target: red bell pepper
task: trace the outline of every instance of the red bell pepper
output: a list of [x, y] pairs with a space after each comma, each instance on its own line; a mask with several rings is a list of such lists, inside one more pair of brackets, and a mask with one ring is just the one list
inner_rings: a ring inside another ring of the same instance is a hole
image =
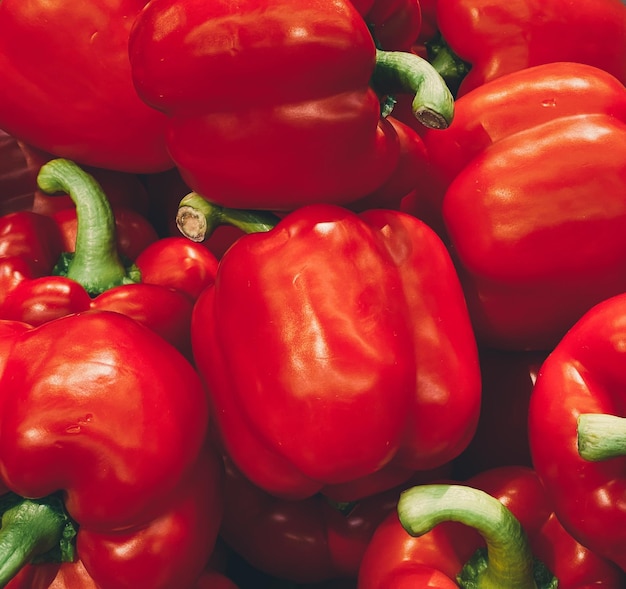
[[[376, 527], [396, 506], [400, 491], [406, 488], [409, 483], [353, 502], [335, 503], [320, 495], [296, 501], [285, 500], [268, 494], [245, 478], [234, 466], [231, 461], [225, 458], [226, 474], [224, 492], [228, 499], [225, 503], [220, 535], [233, 550], [255, 568], [271, 576], [296, 583], [316, 583], [341, 578], [356, 579], [362, 556]], [[435, 471], [419, 473], [411, 478], [410, 485], [428, 482], [450, 474], [449, 464]]]
[[135, 172], [152, 172], [173, 167], [164, 142], [165, 116], [147, 106], [137, 95], [132, 82], [127, 48], [130, 29], [136, 16], [145, 4], [145, 0], [112, 0], [73, 4], [32, 0], [4, 0], [0, 5], [0, 63], [5, 89], [0, 95], [0, 127], [18, 139], [52, 154], [101, 168]]
[[371, 85], [372, 77], [384, 100], [389, 93], [407, 92], [414, 96], [413, 112], [426, 125], [445, 128], [453, 117], [453, 99], [443, 80], [426, 61], [410, 53], [378, 51], [364, 19], [348, 0], [321, 2], [274, 0], [248, 0], [235, 3], [167, 0], [151, 0], [136, 18], [129, 42], [132, 75], [140, 98], [168, 116], [167, 137], [169, 151], [187, 184], [198, 193], [219, 204], [229, 207], [288, 211], [313, 202], [345, 204], [362, 198], [380, 187], [394, 173], [399, 157], [398, 139], [391, 124], [381, 116], [381, 99]]
[[[118, 313], [91, 311], [64, 317], [35, 328], [24, 325], [16, 331], [14, 322], [2, 322], [3, 371], [0, 380], [0, 472], [3, 484], [15, 495], [2, 496], [4, 507], [10, 498], [9, 509], [3, 512], [0, 534], [0, 584], [4, 585], [24, 566], [38, 556], [56, 556], [49, 552], [59, 543], [64, 557], [69, 559], [73, 550], [99, 589], [118, 589], [136, 587], [166, 588], [190, 586], [202, 571], [214, 546], [221, 516], [222, 468], [208, 442], [209, 415], [206, 396], [196, 371], [177, 351], [147, 328]], [[46, 508], [51, 503], [58, 511]]]
[[462, 483], [445, 483], [415, 486], [401, 494], [396, 513], [391, 513], [377, 529], [364, 555], [359, 575], [358, 589], [406, 589], [418, 587], [443, 589], [474, 588], [539, 589], [554, 588], [565, 589], [582, 589], [599, 586], [614, 589], [624, 587], [626, 576], [614, 565], [578, 543], [564, 530], [553, 512], [545, 490], [535, 472], [527, 467], [502, 467], [486, 471]]
[[[529, 436], [534, 465], [554, 501], [556, 513], [566, 529], [584, 545], [613, 561], [626, 571], [626, 480], [624, 473], [626, 462], [626, 446], [623, 419], [626, 415], [625, 375], [623, 369], [626, 350], [626, 295], [620, 294], [599, 304], [586, 313], [561, 340], [542, 365], [530, 400], [529, 417]], [[578, 421], [581, 431], [577, 437]]]
[[[38, 182], [47, 192], [66, 191], [76, 203], [76, 209], [60, 211], [54, 217], [77, 222], [75, 240], [72, 231], [48, 217], [27, 212], [18, 212], [0, 219], [0, 283], [3, 287], [0, 305], [0, 318], [18, 320], [37, 325], [62, 316], [91, 309], [110, 310], [124, 313], [147, 325], [173, 344], [191, 359], [190, 322], [194, 299], [205, 285], [213, 280], [217, 262], [206, 248], [198, 247], [181, 237], [162, 242], [148, 233], [152, 243], [142, 249], [134, 264], [126, 263], [117, 250], [114, 216], [105, 196], [96, 182], [73, 163], [66, 160], [54, 160], [42, 166]], [[141, 234], [140, 227], [136, 225], [135, 238]], [[125, 248], [134, 258], [136, 251]], [[71, 241], [75, 241], [75, 248], [69, 246]]]
[[[415, 218], [396, 211], [379, 209], [357, 214], [340, 207], [320, 204], [304, 207], [237, 240], [221, 258], [214, 285], [207, 287], [197, 300], [192, 318], [192, 344], [197, 366], [206, 383], [225, 451], [246, 477], [267, 492], [287, 498], [306, 498], [320, 491], [335, 500], [348, 501], [398, 485], [418, 470], [432, 469], [450, 461], [465, 448], [474, 433], [480, 405], [480, 379], [476, 346], [460, 286], [445, 246], [427, 226]], [[223, 209], [193, 195], [181, 203], [183, 233], [187, 223], [210, 225], [248, 212]]]
[[454, 255], [479, 342], [495, 348], [550, 350], [584, 312], [605, 298], [626, 290], [626, 276], [621, 270], [626, 253], [626, 202], [623, 197], [626, 186], [626, 90], [623, 84], [602, 70], [581, 64], [546, 64], [504, 76], [457, 99], [455, 121], [438, 136], [427, 131], [423, 137], [430, 162], [431, 200], [417, 201], [403, 208], [430, 223], [446, 241]]
[[401, 209], [403, 200], [414, 193], [419, 194], [421, 184], [428, 171], [428, 154], [424, 143], [419, 134], [409, 126], [392, 116], [388, 116], [386, 120], [392, 125], [398, 138], [400, 151], [398, 161], [394, 172], [385, 183], [367, 195], [345, 206], [358, 212], [373, 208], [380, 208]]
[[487, 82], [516, 71], [551, 62], [574, 62], [591, 65], [605, 70], [626, 84], [626, 60], [622, 59], [626, 52], [626, 7], [621, 0], [579, 0], [574, 5], [568, 0], [521, 0], [506, 2], [499, 0], [437, 0], [437, 23], [443, 38], [457, 56], [472, 65], [461, 82], [457, 97]]

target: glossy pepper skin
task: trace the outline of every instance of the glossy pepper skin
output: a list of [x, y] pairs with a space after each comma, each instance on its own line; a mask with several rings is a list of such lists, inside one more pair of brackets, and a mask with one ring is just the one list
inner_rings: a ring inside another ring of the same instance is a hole
[[[98, 589], [130, 587], [172, 588], [189, 586], [203, 570], [215, 543], [221, 515], [221, 466], [207, 443], [209, 413], [204, 392], [195, 369], [169, 344], [139, 323], [118, 313], [90, 311], [65, 317], [34, 328], [25, 325], [11, 334], [15, 322], [2, 322], [2, 349], [4, 357], [0, 419], [0, 472], [4, 486], [21, 497], [37, 498], [60, 493], [69, 517], [77, 524], [76, 552]], [[0, 532], [4, 536], [6, 526], [4, 522]]]
[[507, 3], [496, 0], [437, 0], [437, 24], [443, 37], [454, 53], [472, 66], [462, 81], [457, 96], [461, 96], [474, 88], [508, 73], [551, 62], [576, 62], [604, 69], [619, 79], [622, 83], [626, 83], [626, 63], [622, 57], [626, 52], [626, 7], [621, 0], [581, 0], [574, 5], [568, 0], [513, 0]]
[[227, 499], [219, 535], [237, 554], [256, 569], [274, 577], [298, 583], [314, 583], [339, 579], [356, 579], [362, 556], [375, 529], [389, 513], [395, 509], [399, 494], [407, 485], [427, 482], [450, 474], [448, 465], [434, 471], [418, 473], [408, 482], [398, 487], [345, 504], [335, 503], [320, 495], [296, 501], [281, 499], [266, 493], [248, 480], [237, 470], [229, 459], [224, 459], [226, 470], [224, 492]]
[[[161, 241], [144, 217], [134, 213], [123, 232], [114, 230], [125, 225], [119, 214], [115, 216], [97, 185], [71, 162], [56, 159], [42, 167], [40, 178], [45, 175], [50, 191], [64, 187], [69, 169], [72, 178], [67, 183], [77, 202], [76, 209], [65, 209], [50, 217], [27, 211], [20, 211], [0, 218], [0, 283], [3, 287], [0, 303], [0, 318], [23, 321], [35, 326], [62, 316], [91, 309], [109, 310], [124, 313], [145, 324], [170, 342], [191, 359], [190, 323], [193, 302], [203, 287], [212, 281], [218, 262], [208, 250], [181, 237]], [[67, 267], [56, 267], [64, 252], [74, 253]], [[124, 237], [129, 240], [120, 244], [119, 237]], [[133, 266], [123, 260], [133, 260]], [[127, 255], [120, 256], [118, 248]]]
[[7, 0], [0, 5], [0, 66], [8, 89], [0, 97], [0, 127], [20, 140], [59, 157], [65, 157], [83, 164], [109, 169], [133, 172], [153, 172], [173, 167], [164, 142], [165, 116], [147, 106], [138, 97], [133, 86], [127, 48], [130, 29], [135, 17], [145, 4], [145, 0], [101, 0], [75, 5], [34, 0]]
[[[527, 537], [532, 552], [559, 581], [558, 589], [582, 589], [599, 586], [614, 589], [622, 587], [625, 580], [623, 573], [611, 563], [578, 543], [565, 531], [552, 511], [551, 504], [538, 476], [532, 469], [526, 467], [509, 466], [487, 470], [465, 481], [461, 485], [484, 491], [504, 504], [520, 523]], [[404, 529], [397, 514], [392, 512], [377, 529], [364, 555], [359, 575], [358, 589], [407, 589], [417, 587], [426, 587], [440, 589], [458, 589], [456, 578], [464, 565], [485, 542], [476, 529], [457, 521], [443, 521], [422, 536], [414, 537]], [[488, 585], [477, 584], [478, 589]]]
[[430, 163], [430, 197], [405, 208], [437, 229], [453, 252], [479, 342], [491, 347], [524, 350], [550, 350], [583, 313], [595, 304], [626, 289], [626, 281], [621, 269], [626, 250], [626, 204], [622, 196], [626, 187], [626, 90], [622, 84], [604, 71], [583, 64], [554, 63], [516, 72], [485, 84], [456, 100], [454, 123], [439, 136], [427, 132], [423, 137]]
[[[626, 317], [624, 310], [626, 296], [621, 294], [599, 304], [586, 313], [563, 338], [542, 365], [530, 400], [529, 419], [529, 434], [533, 463], [554, 502], [556, 513], [566, 529], [582, 543], [599, 554], [611, 559], [626, 571], [626, 519], [624, 467], [626, 458], [623, 453], [602, 461], [592, 461], [581, 456], [577, 436], [577, 422], [582, 414], [605, 414], [620, 417], [626, 416], [623, 367]], [[598, 439], [608, 438], [611, 429], [605, 425]]]
[[192, 342], [196, 364], [205, 381], [225, 451], [245, 476], [269, 493], [288, 498], [306, 498], [320, 491], [335, 500], [348, 501], [398, 485], [416, 470], [432, 469], [448, 462], [466, 446], [474, 432], [480, 404], [480, 379], [475, 341], [458, 281], [447, 251], [435, 234], [421, 221], [394, 210], [370, 210], [359, 215], [334, 205], [310, 205], [286, 215], [272, 230], [241, 236], [221, 258], [214, 285], [206, 288], [196, 302], [192, 319]]
[[[391, 124], [381, 116], [381, 100], [370, 84], [375, 72], [388, 71], [380, 57], [394, 52], [378, 52], [366, 23], [355, 7], [346, 0], [329, 3], [321, 0], [293, 3], [285, 0], [201, 1], [151, 0], [136, 18], [129, 41], [132, 74], [138, 94], [148, 104], [168, 116], [167, 139], [169, 151], [189, 188], [220, 205], [237, 208], [289, 211], [303, 205], [318, 202], [345, 204], [363, 197], [380, 187], [394, 173], [399, 155], [398, 139]], [[438, 124], [448, 125], [453, 113], [453, 102], [448, 88], [425, 60], [420, 66], [433, 84], [417, 84], [418, 94], [428, 87], [436, 96], [436, 107]]]

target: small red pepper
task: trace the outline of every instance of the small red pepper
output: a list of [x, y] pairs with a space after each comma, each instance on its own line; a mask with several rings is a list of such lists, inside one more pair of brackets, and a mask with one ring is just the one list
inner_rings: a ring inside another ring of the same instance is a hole
[[386, 119], [393, 127], [397, 136], [400, 150], [397, 164], [393, 174], [379, 187], [367, 195], [347, 205], [350, 209], [358, 212], [373, 208], [381, 208], [400, 209], [403, 201], [408, 195], [419, 194], [423, 179], [428, 172], [428, 155], [424, 142], [416, 131], [392, 115]]
[[461, 82], [457, 97], [479, 86], [509, 73], [552, 62], [576, 62], [604, 69], [626, 84], [626, 61], [622, 58], [626, 53], [626, 7], [621, 0], [578, 0], [574, 6], [569, 0], [523, 0], [504, 2], [497, 0], [437, 0], [437, 23], [445, 41], [456, 55], [472, 65]]
[[0, 497], [4, 508], [0, 533], [0, 584], [4, 585], [25, 565], [44, 555], [70, 561], [78, 557], [98, 589], [146, 587], [167, 589], [190, 586], [204, 568], [216, 540], [221, 514], [222, 468], [207, 442], [209, 417], [206, 396], [196, 371], [185, 358], [149, 329], [118, 313], [90, 311], [64, 317], [35, 328], [13, 322], [0, 322], [3, 369], [0, 381], [0, 474], [4, 485], [12, 492]]
[[402, 589], [429, 587], [440, 589], [485, 589], [489, 588], [524, 589], [582, 589], [598, 585], [612, 589], [622, 588], [626, 580], [625, 574], [611, 563], [577, 542], [564, 530], [552, 510], [551, 504], [537, 474], [530, 468], [514, 466], [490, 469], [462, 483], [443, 483], [416, 486], [405, 491], [400, 497], [396, 513], [391, 513], [377, 529], [364, 555], [359, 575], [358, 589]]
[[153, 172], [174, 167], [165, 147], [164, 130], [165, 116], [142, 103], [133, 86], [128, 57], [128, 38], [133, 21], [145, 4], [146, 0], [119, 0], [95, 1], [73, 5], [42, 0], [4, 0], [0, 5], [0, 65], [6, 89], [0, 95], [0, 127], [21, 141], [60, 157], [64, 157], [83, 164], [107, 169], [135, 172]]
[[[55, 219], [63, 218], [76, 228], [76, 238], [72, 239], [72, 229], [45, 216], [27, 212], [18, 212], [0, 219], [0, 283], [4, 285], [0, 307], [0, 318], [17, 320], [37, 325], [65, 315], [91, 309], [112, 310], [124, 313], [147, 325], [191, 358], [190, 323], [194, 299], [205, 285], [212, 281], [218, 263], [209, 251], [181, 237], [162, 242], [149, 232], [150, 245], [142, 248], [125, 248], [133, 257], [142, 249], [134, 264], [118, 254], [114, 216], [104, 194], [94, 179], [68, 160], [57, 159], [43, 165], [38, 177], [39, 185], [50, 194], [59, 191], [68, 192], [76, 204], [75, 211], [67, 209], [56, 214]], [[141, 235], [140, 228], [148, 223], [144, 220], [135, 233]]]
[[[197, 366], [205, 381], [226, 453], [247, 478], [271, 494], [291, 498], [306, 498], [320, 491], [336, 500], [351, 500], [398, 485], [418, 470], [430, 470], [448, 462], [465, 448], [474, 433], [480, 405], [480, 376], [475, 341], [454, 267], [442, 242], [425, 224], [411, 216], [392, 210], [372, 210], [357, 214], [340, 207], [322, 204], [299, 208], [276, 223], [275, 218], [236, 241], [221, 258], [214, 284], [206, 288], [196, 302], [192, 319], [192, 343]], [[195, 194], [181, 203], [181, 227], [206, 225], [243, 218], [243, 226], [251, 221], [249, 212], [216, 207]]]
[[318, 202], [345, 204], [360, 199], [379, 188], [395, 171], [399, 156], [398, 139], [391, 124], [381, 114], [381, 98], [386, 103], [387, 94], [399, 91], [412, 95], [414, 115], [425, 124], [443, 129], [453, 117], [453, 98], [444, 82], [428, 62], [411, 53], [378, 51], [364, 19], [348, 0], [338, 0], [333, 3], [278, 0], [244, 0], [233, 4], [200, 1], [152, 0], [136, 18], [129, 41], [130, 62], [137, 91], [145, 102], [168, 115], [167, 146], [186, 183], [196, 192], [221, 205], [238, 208], [290, 211], [302, 205]]
[[582, 64], [562, 63], [543, 65], [509, 74], [473, 90], [456, 101], [456, 117], [448, 129], [422, 135], [430, 161], [429, 190], [423, 192], [410, 210], [438, 231], [453, 253], [479, 343], [496, 348], [539, 350], [550, 350], [583, 313], [599, 301], [626, 290], [626, 275], [621, 271], [626, 252], [626, 202], [623, 197], [626, 186], [626, 89], [619, 81], [602, 70]]
[[561, 340], [542, 365], [530, 400], [529, 417], [529, 436], [534, 465], [554, 502], [557, 515], [567, 530], [583, 544], [599, 554], [611, 559], [626, 571], [626, 481], [624, 475], [626, 463], [626, 393], [626, 376], [623, 370], [626, 348], [626, 295], [620, 294], [599, 304], [586, 313]]

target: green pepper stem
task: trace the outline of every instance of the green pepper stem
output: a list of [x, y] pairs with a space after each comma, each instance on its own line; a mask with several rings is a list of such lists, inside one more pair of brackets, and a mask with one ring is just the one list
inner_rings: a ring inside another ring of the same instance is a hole
[[388, 51], [376, 50], [376, 64], [373, 79], [374, 86], [378, 89], [383, 89], [388, 93], [402, 92], [413, 95], [412, 110], [415, 117], [426, 127], [436, 129], [446, 129], [452, 121], [454, 113], [454, 99], [445, 81], [428, 61], [412, 53], [396, 51]]
[[411, 536], [420, 536], [428, 532], [439, 523], [446, 521], [456, 521], [475, 528], [485, 539], [487, 550], [487, 565], [479, 573], [474, 586], [478, 589], [537, 589], [533, 571], [534, 558], [530, 550], [526, 536], [519, 522], [501, 502], [483, 491], [462, 485], [438, 484], [417, 486], [402, 492], [397, 508], [401, 524]]
[[69, 278], [81, 284], [91, 296], [95, 296], [115, 286], [137, 281], [127, 269], [121, 259], [117, 249], [115, 218], [107, 198], [98, 182], [90, 175], [70, 160], [60, 158], [49, 161], [41, 167], [37, 179], [38, 187], [47, 194], [64, 193], [69, 194], [76, 207], [77, 221], [77, 230], [75, 252], [71, 256], [64, 273]]
[[471, 70], [471, 65], [453, 52], [439, 32], [434, 38], [425, 43], [426, 49], [428, 53], [428, 61], [444, 80], [455, 98], [462, 81]]
[[240, 229], [245, 233], [255, 233], [268, 231], [275, 227], [280, 218], [272, 213], [265, 211], [238, 209], [224, 207], [211, 202], [195, 192], [191, 192], [180, 201], [176, 218], [176, 223], [179, 230], [183, 235], [192, 241], [199, 242], [205, 241], [219, 225], [231, 225]]
[[2, 497], [3, 503], [10, 505], [2, 515], [0, 533], [0, 587], [5, 587], [14, 576], [26, 565], [33, 562], [47, 560], [59, 562], [68, 562], [74, 560], [75, 555], [73, 542], [77, 529], [64, 511], [61, 500], [53, 496], [37, 500], [26, 499], [10, 493]]
[[626, 455], [626, 418], [613, 415], [599, 414], [582, 414], [578, 416], [577, 427], [577, 440], [579, 454], [583, 459], [594, 462], [606, 460]]

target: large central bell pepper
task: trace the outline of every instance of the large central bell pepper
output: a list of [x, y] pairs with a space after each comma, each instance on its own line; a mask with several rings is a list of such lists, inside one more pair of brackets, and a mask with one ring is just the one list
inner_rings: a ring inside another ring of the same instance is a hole
[[626, 89], [619, 81], [602, 70], [582, 64], [560, 63], [543, 65], [509, 74], [473, 90], [456, 101], [455, 119], [449, 128], [422, 136], [429, 157], [431, 191], [422, 190], [416, 207], [406, 208], [436, 228], [453, 251], [479, 342], [497, 348], [550, 350], [573, 323], [593, 305], [626, 289], [626, 275], [622, 270], [626, 249]]
[[376, 190], [393, 174], [399, 157], [398, 139], [391, 124], [381, 116], [381, 99], [371, 84], [372, 80], [382, 94], [401, 91], [414, 95], [413, 111], [425, 125], [447, 127], [453, 115], [453, 99], [443, 80], [426, 61], [410, 53], [378, 51], [365, 20], [348, 0], [326, 1], [255, 0], [207, 2], [203, 0], [151, 0], [136, 19], [129, 41], [132, 74], [139, 95], [150, 105], [168, 115], [167, 137], [169, 152], [189, 187], [209, 200], [228, 207], [277, 210], [290, 210], [316, 201], [343, 205], [361, 198]]
[[[58, 319], [37, 327], [8, 321], [0, 322], [0, 353], [3, 371], [0, 381], [0, 477], [3, 485], [13, 494], [0, 497], [5, 508], [0, 529], [0, 584], [4, 585], [24, 565], [59, 544], [72, 547], [70, 527], [76, 532], [74, 552], [99, 589], [188, 587], [198, 577], [213, 550], [221, 515], [221, 466], [208, 441], [209, 414], [205, 392], [196, 371], [171, 345], [137, 322], [119, 313], [91, 311]], [[48, 502], [58, 508], [56, 512], [47, 509]]]
[[574, 5], [568, 0], [513, 0], [505, 2], [498, 0], [437, 0], [437, 24], [446, 42], [456, 55], [472, 65], [461, 82], [457, 97], [483, 84], [512, 72], [551, 62], [574, 62], [591, 65], [605, 70], [626, 84], [626, 60], [622, 59], [626, 52], [626, 7], [621, 0], [578, 0]]
[[[291, 498], [304, 498], [320, 491], [337, 500], [346, 501], [397, 485], [418, 470], [430, 469], [448, 462], [466, 447], [475, 430], [480, 401], [480, 381], [476, 345], [459, 282], [445, 246], [425, 224], [411, 216], [392, 210], [370, 210], [359, 215], [338, 206], [319, 204], [301, 208], [260, 232], [241, 236], [222, 257], [214, 284], [206, 288], [196, 302], [192, 319], [192, 343], [197, 366], [206, 383], [226, 452], [246, 477], [269, 493]], [[194, 195], [181, 208], [192, 208], [211, 223], [218, 217], [230, 218], [243, 212], [221, 209]]]
[[165, 115], [148, 107], [137, 95], [132, 82], [127, 48], [130, 29], [137, 14], [145, 4], [145, 0], [96, 0], [84, 3], [49, 2], [45, 0], [3, 0], [0, 4], [0, 69], [3, 73], [3, 90], [0, 94], [0, 127], [20, 140], [58, 156], [97, 167], [134, 172], [153, 172], [173, 167], [164, 141]]
[[626, 576], [612, 563], [580, 544], [566, 532], [555, 515], [549, 498], [536, 472], [527, 467], [509, 466], [485, 471], [462, 483], [445, 481], [440, 483], [416, 486], [406, 490], [400, 497], [396, 513], [390, 514], [377, 529], [364, 555], [359, 574], [358, 589], [412, 589], [417, 588], [460, 589], [584, 589], [600, 586], [610, 589], [618, 589], [624, 586]]
[[556, 513], [566, 529], [584, 545], [615, 562], [626, 572], [626, 374], [623, 369], [626, 358], [626, 295], [620, 294], [597, 305], [584, 315], [559, 343], [542, 365], [530, 400], [529, 417], [529, 435], [533, 462], [554, 502]]

